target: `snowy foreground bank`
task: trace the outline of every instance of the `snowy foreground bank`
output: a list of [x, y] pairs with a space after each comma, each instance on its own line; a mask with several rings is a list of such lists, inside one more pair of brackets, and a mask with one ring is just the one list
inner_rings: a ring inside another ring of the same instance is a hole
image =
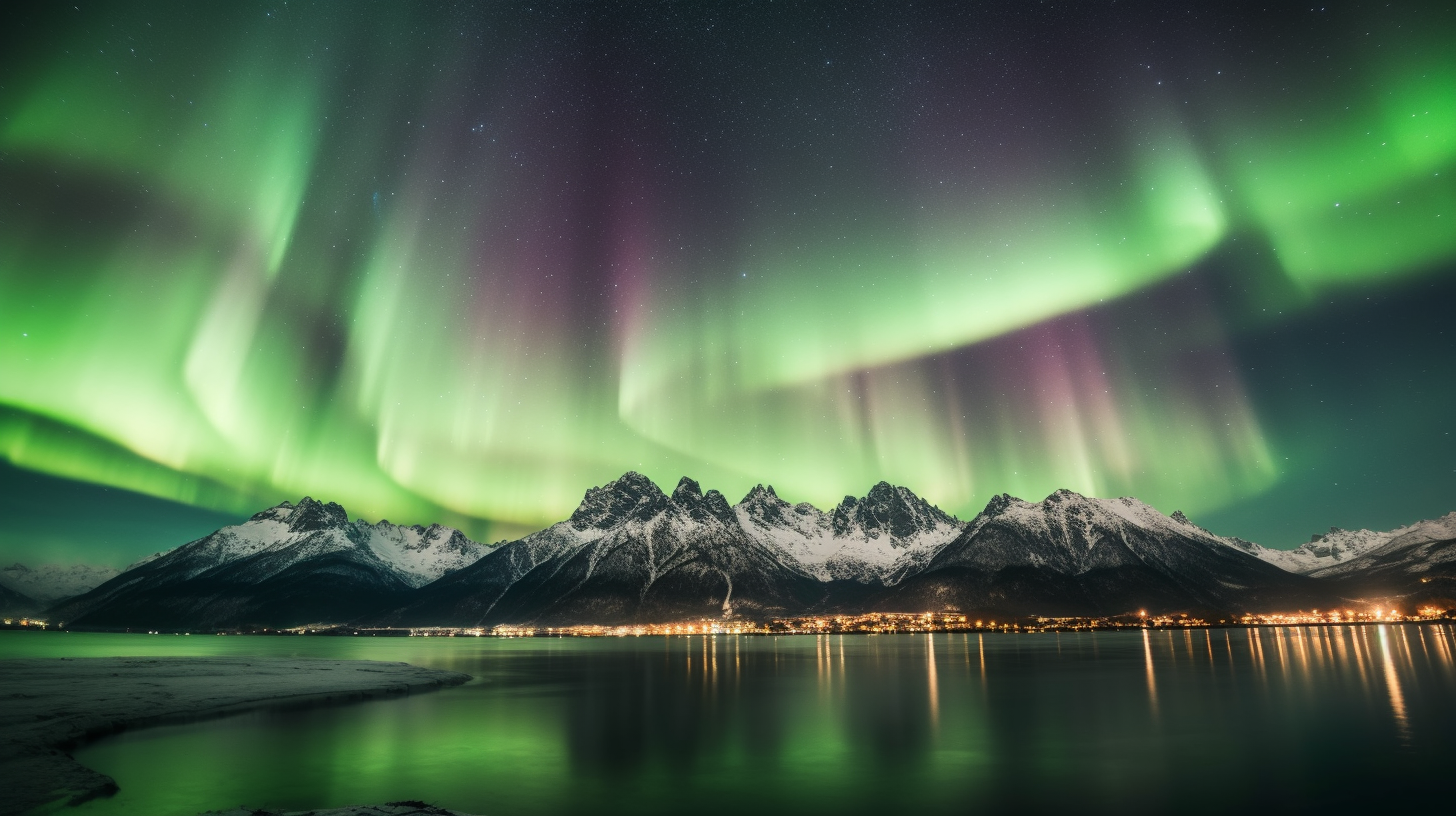
[[[22, 659], [0, 661], [0, 780], [0, 814], [17, 814], [41, 805], [66, 800], [77, 802], [115, 791], [115, 781], [81, 765], [64, 752], [70, 745], [132, 727], [216, 716], [281, 704], [349, 701], [435, 689], [464, 683], [470, 676], [391, 662], [303, 659], [130, 657], [126, 658]], [[389, 806], [341, 809], [337, 814], [379, 814], [440, 813], [444, 812], [404, 803]]]

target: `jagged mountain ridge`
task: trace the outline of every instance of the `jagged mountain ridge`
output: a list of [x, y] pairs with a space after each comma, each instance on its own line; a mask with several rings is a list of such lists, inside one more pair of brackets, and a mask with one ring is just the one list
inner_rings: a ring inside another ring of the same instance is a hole
[[1417, 575], [1456, 561], [1456, 552], [1451, 552], [1448, 545], [1456, 538], [1456, 511], [1436, 519], [1420, 521], [1388, 532], [1375, 534], [1377, 544], [1366, 548], [1340, 563], [1325, 566], [1313, 573], [1317, 577], [1333, 577], [1367, 572], [1373, 569], [1402, 569]]
[[1348, 531], [1332, 526], [1328, 533], [1312, 535], [1311, 540], [1291, 550], [1281, 550], [1266, 547], [1234, 537], [1225, 539], [1231, 545], [1290, 572], [1306, 575], [1349, 561], [1388, 543], [1399, 531], [1380, 532], [1365, 530]]
[[465, 537], [460, 531], [439, 525], [403, 527], [384, 521], [372, 525], [362, 519], [351, 522], [342, 506], [305, 497], [297, 506], [286, 502], [258, 513], [242, 524], [227, 527], [173, 550], [143, 559], [111, 580], [50, 610], [50, 616], [80, 626], [173, 627], [181, 620], [192, 626], [285, 625], [358, 616], [476, 560], [489, 549]]
[[955, 540], [940, 549], [921, 571], [894, 588], [879, 604], [888, 607], [1011, 611], [1019, 614], [1068, 615], [1121, 614], [1143, 610], [1198, 609], [1238, 610], [1301, 605], [1325, 596], [1313, 580], [1294, 575], [1261, 560], [1189, 521], [1181, 512], [1168, 517], [1135, 498], [1095, 499], [1060, 489], [1038, 504], [1003, 494], [992, 499]]
[[828, 514], [807, 503], [790, 504], [777, 496], [772, 486], [757, 485], [732, 509], [741, 527], [756, 540], [789, 556], [810, 574], [822, 581], [839, 580], [891, 584], [916, 571], [943, 545], [956, 536], [966, 525], [915, 495], [907, 488], [890, 485], [882, 480], [861, 500], [848, 495]]
[[383, 622], [416, 625], [486, 625], [505, 622], [542, 624], [591, 622], [609, 624], [736, 615], [755, 616], [796, 613], [824, 600], [824, 585], [793, 559], [747, 534], [723, 495], [714, 489], [703, 493], [695, 480], [684, 477], [669, 497], [641, 473], [630, 472], [609, 485], [590, 489], [570, 519], [497, 549], [473, 565], [420, 590], [410, 604], [383, 617]]
[[175, 550], [157, 554], [137, 562], [128, 570], [167, 559], [169, 564], [189, 577], [229, 563], [260, 556], [251, 566], [250, 580], [261, 581], [301, 560], [340, 550], [359, 550], [362, 558], [374, 561], [410, 587], [422, 586], [450, 571], [467, 565], [482, 556], [488, 547], [467, 539], [459, 530], [437, 524], [406, 526], [393, 525], [385, 519], [373, 525], [361, 519], [351, 523], [344, 508], [333, 502], [323, 503], [306, 496], [296, 507], [287, 501], [256, 514], [243, 524], [225, 528]]
[[1456, 608], [1456, 511], [1439, 518], [1417, 522], [1380, 535], [1384, 537], [1381, 543], [1345, 561], [1316, 570], [1311, 576], [1339, 587], [1346, 596], [1385, 599], [1412, 604], [1430, 605], [1442, 609]]
[[[1431, 579], [1420, 565], [1447, 557], [1432, 521], [1388, 534], [1334, 531], [1312, 543], [1313, 557], [1342, 556], [1348, 566], [1379, 550], [1389, 557], [1327, 580], [1290, 574], [1256, 545], [1204, 531], [1178, 512], [1168, 517], [1136, 499], [1092, 499], [1061, 489], [1039, 504], [998, 495], [971, 522], [960, 522], [901, 487], [878, 483], [861, 499], [849, 497], [829, 512], [782, 500], [771, 486], [756, 486], [737, 504], [685, 477], [669, 496], [643, 475], [630, 472], [612, 483], [590, 489], [569, 519], [513, 542], [484, 548], [450, 528], [350, 522], [342, 507], [306, 499], [296, 507], [285, 503], [188, 545], [141, 560], [104, 586], [55, 608], [50, 616], [85, 626], [195, 628], [335, 622], [423, 625], [626, 623], [736, 615], [749, 618], [840, 611], [927, 609], [995, 610], [1003, 614], [1115, 614], [1135, 611], [1275, 609], [1317, 606], [1354, 597], [1368, 586], [1357, 579], [1372, 570]], [[1376, 538], [1404, 541], [1400, 554], [1373, 545], [1351, 552]]]

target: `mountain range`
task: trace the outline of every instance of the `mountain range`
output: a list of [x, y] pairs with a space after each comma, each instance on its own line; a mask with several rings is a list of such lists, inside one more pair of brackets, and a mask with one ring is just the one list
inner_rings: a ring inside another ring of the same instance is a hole
[[382, 521], [372, 525], [362, 520], [350, 521], [343, 507], [306, 498], [295, 506], [287, 502], [256, 514], [242, 524], [225, 528], [178, 548], [144, 558], [91, 591], [54, 606], [48, 613], [54, 619], [145, 629], [187, 627], [203, 629], [249, 624], [283, 626], [302, 621], [351, 619], [406, 598], [410, 592], [482, 558], [491, 548], [466, 538], [459, 530], [439, 525], [403, 527]]
[[40, 564], [33, 567], [17, 563], [0, 569], [0, 614], [12, 616], [34, 614], [66, 598], [82, 594], [120, 573], [118, 569], [87, 564]]
[[1105, 615], [1191, 611], [1274, 611], [1333, 606], [1371, 598], [1456, 605], [1456, 513], [1384, 533], [1333, 530], [1292, 551], [1276, 550], [1206, 531], [1178, 512], [1168, 516], [1134, 498], [1098, 499], [1061, 489], [1038, 503], [997, 495], [970, 521], [960, 521], [903, 488], [882, 482], [826, 512], [806, 503], [789, 504], [769, 486], [757, 485], [736, 504], [684, 477], [669, 495], [642, 474], [630, 473], [589, 491], [568, 519], [515, 541], [483, 546], [450, 527], [407, 527], [349, 519], [342, 506], [308, 499], [263, 510], [245, 522], [141, 561], [90, 591], [52, 606], [47, 615], [77, 628], [202, 629], [336, 622], [380, 626], [449, 626], [615, 624], [731, 617], [750, 619], [835, 612], [952, 610], [1001, 615]]

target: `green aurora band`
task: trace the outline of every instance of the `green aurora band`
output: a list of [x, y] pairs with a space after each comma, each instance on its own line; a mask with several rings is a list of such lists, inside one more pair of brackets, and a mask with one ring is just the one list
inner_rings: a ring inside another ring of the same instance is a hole
[[[819, 91], [818, 125], [803, 110], [753, 106], [756, 75], [705, 71], [682, 87], [713, 86], [720, 109], [704, 113], [661, 73], [596, 79], [580, 31], [558, 48], [547, 37], [555, 23], [503, 5], [470, 24], [479, 37], [450, 37], [455, 25], [390, 6], [350, 17], [318, 8], [267, 18], [255, 7], [168, 14], [127, 7], [50, 21], [46, 38], [10, 56], [0, 94], [0, 168], [7, 193], [0, 235], [0, 455], [23, 468], [238, 514], [305, 493], [339, 501], [356, 513], [406, 522], [452, 521], [479, 535], [505, 535], [563, 518], [587, 488], [634, 468], [667, 485], [686, 473], [733, 496], [760, 481], [823, 507], [886, 478], [966, 517], [1000, 491], [1037, 498], [1062, 486], [1093, 495], [1136, 494], [1168, 512], [1216, 513], [1298, 477], [1290, 445], [1271, 438], [1235, 350], [1240, 338], [1344, 297], [1449, 276], [1456, 253], [1456, 47], [1449, 12], [1379, 27], [1354, 13], [1331, 34], [1343, 72], [1305, 71], [1288, 101], [1203, 53], [1168, 71], [1168, 87], [1120, 64], [1084, 124], [1095, 139], [1056, 139], [1050, 126], [1017, 148], [946, 147], [946, 128], [977, 124], [972, 102], [934, 120], [906, 114], [904, 99], [882, 94], [852, 111], [817, 77], [794, 79], [795, 98]], [[1274, 260], [1245, 274], [1270, 317], [1232, 320], [1216, 297], [1186, 283], [1239, 247], [1253, 244]], [[962, 89], [933, 77], [920, 100], [933, 108]], [[787, 60], [787, 46], [770, 41], [764, 61]]]

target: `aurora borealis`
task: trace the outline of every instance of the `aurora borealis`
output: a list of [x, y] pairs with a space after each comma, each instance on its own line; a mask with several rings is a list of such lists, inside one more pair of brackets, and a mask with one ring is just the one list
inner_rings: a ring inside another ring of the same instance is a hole
[[[370, 519], [455, 523], [477, 538], [500, 538], [564, 518], [587, 488], [634, 468], [669, 486], [685, 473], [735, 499], [758, 481], [823, 507], [888, 479], [966, 518], [1001, 491], [1037, 500], [1061, 486], [1096, 496], [1132, 494], [1226, 534], [1289, 547], [1330, 524], [1383, 528], [1456, 510], [1456, 337], [1448, 326], [1456, 299], [1456, 9], [1437, 2], [1289, 8], [1076, 4], [483, 4], [46, 4], [12, 17], [0, 53], [0, 444], [10, 516], [0, 550], [22, 554], [54, 514], [30, 497], [107, 487], [132, 491], [145, 511], [208, 522], [309, 493]], [[182, 542], [112, 544], [78, 527], [72, 551], [120, 561]]]

